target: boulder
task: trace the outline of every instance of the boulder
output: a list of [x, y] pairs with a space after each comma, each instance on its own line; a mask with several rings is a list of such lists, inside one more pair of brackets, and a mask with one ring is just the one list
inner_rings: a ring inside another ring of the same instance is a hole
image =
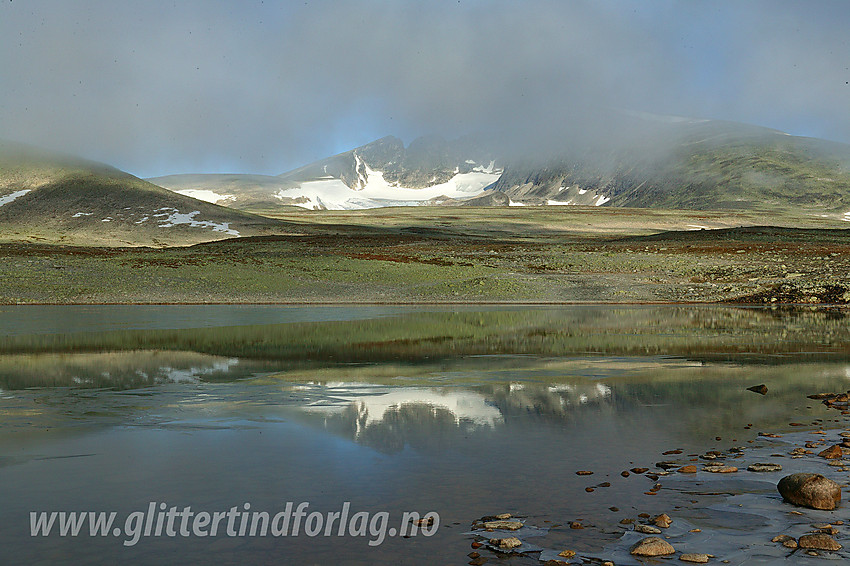
[[779, 482], [777, 487], [779, 492], [785, 500], [793, 504], [814, 509], [832, 510], [839, 506], [841, 498], [841, 488], [837, 483], [819, 474], [805, 473], [796, 473], [782, 478]]

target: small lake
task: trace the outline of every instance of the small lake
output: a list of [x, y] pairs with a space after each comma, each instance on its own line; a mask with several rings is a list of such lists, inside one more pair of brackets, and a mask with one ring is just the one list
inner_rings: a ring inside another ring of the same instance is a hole
[[[733, 564], [766, 564], [820, 560], [789, 552], [769, 540], [783, 531], [843, 517], [840, 512], [808, 511], [795, 516], [774, 490], [780, 475], [746, 472], [747, 463], [769, 459], [792, 471], [816, 471], [846, 484], [845, 469], [787, 455], [792, 444], [816, 430], [835, 435], [846, 428], [845, 417], [806, 395], [850, 389], [850, 311], [838, 309], [691, 306], [449, 307], [302, 307], [209, 305], [205, 306], [0, 306], [0, 564], [467, 564], [472, 542], [513, 534], [472, 532], [476, 519], [506, 512], [523, 519], [524, 553], [503, 554], [484, 546], [476, 551], [491, 564], [541, 564], [566, 548], [578, 552], [572, 563], [595, 559], [641, 565], [627, 551], [636, 538], [629, 521], [665, 512], [675, 519], [667, 534], [678, 551], [710, 553]], [[77, 536], [52, 534], [32, 536], [30, 512], [115, 512], [115, 521], [104, 535], [90, 536], [87, 522]], [[297, 536], [250, 535], [253, 513], [284, 513], [287, 503], [307, 503]], [[737, 474], [663, 474], [662, 461], [701, 465], [712, 450], [740, 468]], [[194, 515], [231, 512], [231, 535], [224, 516], [214, 537], [208, 524], [193, 532]], [[414, 536], [391, 536], [409, 525], [408, 512], [439, 518]], [[326, 526], [331, 513], [361, 515], [342, 535]], [[762, 383], [768, 388], [765, 396], [747, 389]]]

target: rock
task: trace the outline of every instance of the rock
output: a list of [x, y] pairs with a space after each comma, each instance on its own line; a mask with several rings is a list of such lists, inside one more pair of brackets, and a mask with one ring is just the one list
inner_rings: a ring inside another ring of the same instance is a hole
[[630, 550], [630, 554], [638, 556], [662, 556], [675, 553], [674, 547], [664, 540], [658, 537], [648, 537], [633, 545]]
[[747, 470], [753, 472], [774, 472], [781, 471], [783, 467], [779, 464], [773, 463], [755, 463], [747, 467]]
[[840, 550], [843, 547], [830, 536], [826, 534], [819, 533], [817, 534], [810, 534], [804, 535], [799, 538], [798, 544], [800, 548], [809, 549], [832, 551]]
[[652, 523], [658, 527], [664, 528], [668, 528], [672, 523], [672, 519], [666, 514], [660, 514], [652, 519]]
[[707, 563], [712, 556], [712, 555], [697, 553], [690, 553], [686, 554], [682, 554], [679, 559], [682, 561], [694, 563]]
[[714, 473], [733, 473], [738, 471], [738, 468], [733, 466], [717, 465], [708, 465], [703, 468], [703, 471]]
[[697, 473], [697, 467], [693, 465], [687, 465], [682, 467], [677, 470], [680, 473]]
[[488, 521], [484, 523], [484, 529], [503, 530], [518, 530], [522, 528], [523, 524], [522, 522], [513, 520], [499, 520], [495, 521]]
[[584, 526], [579, 522], [575, 521], [569, 523], [569, 528], [575, 530], [579, 530], [584, 529]]
[[838, 445], [834, 445], [818, 453], [818, 457], [819, 456], [826, 459], [840, 459], [843, 455], [842, 448]]
[[772, 540], [771, 538], [771, 542], [777, 542], [782, 543], [791, 540], [795, 540], [794, 538], [789, 535], [785, 534], [775, 536]]
[[593, 473], [592, 471], [584, 470], [579, 470], [581, 471], [576, 471], [576, 474], [582, 476], [588, 475], [592, 475]]
[[505, 513], [501, 514], [495, 515], [495, 518], [499, 520], [504, 520], [511, 519], [512, 515], [509, 513]]
[[518, 538], [514, 537], [509, 537], [505, 538], [497, 539], [496, 538], [488, 540], [491, 544], [501, 549], [508, 550], [521, 546], [522, 542]]
[[487, 558], [480, 556], [468, 562], [471, 566], [482, 566], [487, 562]]
[[781, 546], [791, 549], [797, 549], [798, 545], [797, 541], [792, 538], [793, 539], [783, 541]]
[[761, 385], [752, 386], [747, 388], [748, 391], [751, 391], [765, 396], [768, 391], [768, 387], [764, 384], [759, 384]]
[[657, 527], [649, 525], [637, 524], [639, 525], [635, 525], [634, 530], [641, 533], [646, 534], [660, 534], [662, 531]]
[[784, 499], [792, 504], [815, 509], [830, 510], [834, 509], [839, 505], [841, 498], [841, 488], [837, 483], [819, 474], [803, 473], [796, 473], [782, 478], [778, 483], [777, 489]]
[[560, 552], [559, 551], [558, 556], [559, 556], [567, 558], [571, 558], [575, 556], [576, 552], [572, 550], [564, 550]]
[[679, 467], [681, 465], [675, 461], [663, 461], [661, 462], [656, 462], [655, 466], [662, 469], [666, 471], [666, 470]]
[[835, 536], [839, 533], [838, 529], [830, 524], [823, 524], [819, 525], [812, 525], [818, 531], [816, 532], [821, 533]]

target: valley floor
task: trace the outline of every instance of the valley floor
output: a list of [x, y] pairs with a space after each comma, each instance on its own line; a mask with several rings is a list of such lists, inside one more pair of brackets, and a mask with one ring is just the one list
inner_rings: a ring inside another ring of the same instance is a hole
[[170, 248], [92, 247], [10, 242], [0, 244], [0, 304], [49, 303], [557, 303], [586, 302], [619, 303], [668, 302], [819, 303], [850, 303], [850, 233], [840, 218], [697, 211], [658, 211], [581, 207], [560, 208], [401, 208], [343, 212], [294, 212], [279, 216], [288, 229], [279, 235], [234, 239]]

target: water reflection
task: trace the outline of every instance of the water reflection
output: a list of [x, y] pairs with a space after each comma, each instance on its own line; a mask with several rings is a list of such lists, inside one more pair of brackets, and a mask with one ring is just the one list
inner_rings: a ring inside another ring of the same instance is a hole
[[[491, 312], [395, 312], [370, 320], [314, 321], [227, 327], [219, 316], [213, 327], [185, 328], [185, 316], [141, 330], [97, 329], [55, 335], [17, 325], [15, 335], [0, 337], [0, 484], [5, 488], [0, 520], [0, 563], [160, 563], [176, 559], [188, 563], [245, 564], [284, 560], [293, 563], [332, 563], [358, 556], [362, 563], [455, 563], [466, 558], [470, 542], [460, 533], [474, 518], [500, 511], [534, 514], [555, 524], [584, 518], [598, 530], [553, 529], [546, 547], [600, 548], [619, 537], [623, 515], [611, 511], [659, 513], [677, 509], [677, 525], [705, 526], [686, 516], [693, 494], [666, 488], [655, 497], [646, 497], [647, 478], [619, 474], [634, 465], [653, 466], [672, 448], [695, 454], [758, 440], [757, 433], [837, 427], [822, 405], [805, 400], [810, 393], [847, 390], [850, 385], [850, 338], [843, 311], [781, 311], [711, 307], [509, 309]], [[341, 502], [393, 512], [436, 508], [447, 524], [432, 540], [393, 540], [374, 550], [353, 540], [190, 540], [150, 540], [129, 551], [108, 537], [88, 540], [33, 539], [25, 534], [29, 509], [137, 510], [153, 500], [224, 510], [247, 501], [273, 509], [280, 501], [310, 501], [315, 508], [338, 509]], [[746, 389], [761, 382], [769, 388], [764, 397]], [[592, 478], [575, 475], [575, 470], [594, 470]]]
[[63, 354], [23, 354], [0, 356], [0, 387], [9, 391], [40, 387], [68, 387], [124, 389], [133, 389], [178, 382], [197, 383], [201, 381], [228, 381], [254, 375], [258, 367], [257, 363], [242, 362], [238, 359], [187, 352], [151, 351]]

